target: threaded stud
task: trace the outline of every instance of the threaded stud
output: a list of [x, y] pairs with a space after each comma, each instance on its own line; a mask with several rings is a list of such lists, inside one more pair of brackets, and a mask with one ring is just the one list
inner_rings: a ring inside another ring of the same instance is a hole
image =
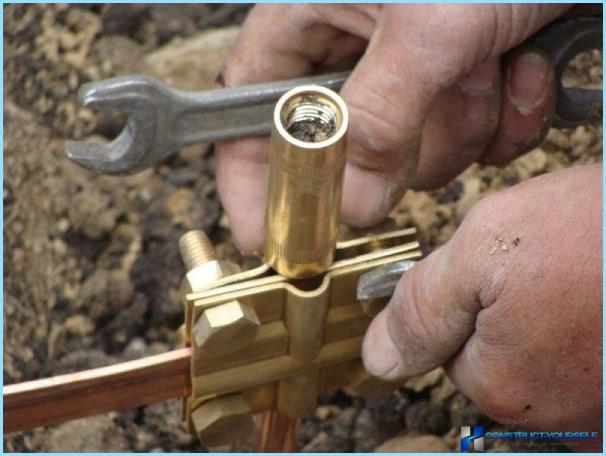
[[179, 241], [179, 248], [182, 259], [185, 266], [188, 271], [203, 264], [216, 259], [214, 249], [212, 243], [204, 232], [200, 230], [193, 230], [184, 234]]

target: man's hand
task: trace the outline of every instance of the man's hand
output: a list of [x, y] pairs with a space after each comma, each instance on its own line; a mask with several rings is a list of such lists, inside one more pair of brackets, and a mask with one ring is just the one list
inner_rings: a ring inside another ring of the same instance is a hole
[[481, 201], [468, 215], [450, 241], [404, 274], [389, 305], [373, 321], [365, 339], [363, 353], [366, 367], [371, 372], [384, 378], [411, 377], [445, 364], [448, 373], [460, 390], [480, 406], [484, 412], [499, 422], [537, 430], [601, 431], [602, 353], [602, 250], [601, 165], [573, 168], [535, 178]]
[[[439, 186], [449, 181], [476, 160], [502, 165], [530, 149], [542, 139], [551, 120], [554, 104], [553, 66], [539, 53], [520, 52], [501, 65], [501, 56], [565, 11], [568, 6], [539, 4], [461, 5], [259, 5], [252, 10], [226, 63], [222, 78], [227, 87], [350, 68], [358, 62], [342, 93], [350, 111], [348, 164], [346, 168], [341, 220], [355, 226], [369, 226], [383, 219], [407, 188], [422, 189]], [[258, 251], [262, 244], [268, 172], [267, 159], [268, 139], [255, 138], [222, 143], [217, 148], [217, 179], [220, 195], [230, 222], [235, 241], [246, 252]]]

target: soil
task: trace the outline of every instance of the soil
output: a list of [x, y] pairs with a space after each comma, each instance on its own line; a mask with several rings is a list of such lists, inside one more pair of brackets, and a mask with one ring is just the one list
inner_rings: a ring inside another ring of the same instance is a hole
[[334, 134], [335, 130], [334, 122], [327, 123], [317, 118], [313, 118], [295, 122], [291, 125], [289, 127], [287, 131], [295, 138], [304, 142], [309, 142], [314, 143], [323, 141], [329, 138]]
[[[66, 139], [113, 139], [123, 127], [123, 116], [103, 115], [77, 106], [75, 94], [81, 83], [141, 71], [144, 58], [165, 45], [172, 46], [203, 31], [241, 23], [249, 5], [4, 5], [4, 372], [4, 382], [8, 384], [101, 366], [163, 352], [178, 346], [176, 331], [183, 319], [178, 289], [184, 270], [177, 249], [178, 238], [189, 229], [202, 229], [211, 237], [219, 256], [247, 266], [253, 261], [240, 256], [230, 240], [229, 226], [218, 200], [214, 179], [212, 147], [196, 146], [183, 151], [150, 170], [132, 176], [112, 177], [97, 175], [67, 161], [62, 150]], [[304, 419], [297, 443], [301, 451], [372, 451], [389, 440], [385, 448], [456, 448], [461, 425], [483, 423], [489, 431], [502, 428], [482, 415], [439, 370], [408, 382], [405, 387], [386, 397], [365, 399], [339, 392], [323, 395], [316, 413]], [[481, 198], [533, 176], [575, 164], [601, 161], [602, 127], [586, 126], [570, 130], [551, 130], [543, 145], [502, 169], [474, 165], [446, 187], [430, 193], [409, 192], [391, 215], [398, 226], [417, 226], [426, 252], [447, 241], [470, 208]], [[196, 439], [190, 436], [181, 423], [179, 401], [168, 401], [125, 412], [93, 417], [4, 437], [4, 451], [204, 451]], [[573, 68], [571, 77], [591, 84], [601, 81], [601, 55], [591, 54], [589, 69]], [[513, 450], [508, 443], [492, 450]], [[400, 447], [391, 438], [405, 439]]]

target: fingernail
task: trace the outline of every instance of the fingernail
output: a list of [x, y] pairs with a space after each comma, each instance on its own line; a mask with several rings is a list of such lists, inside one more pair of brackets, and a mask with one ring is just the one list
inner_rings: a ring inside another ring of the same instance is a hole
[[384, 310], [377, 315], [370, 325], [364, 340], [362, 352], [363, 356], [363, 360], [366, 370], [374, 376], [385, 379], [391, 379], [397, 377], [399, 372], [400, 354], [393, 342], [387, 328], [387, 312]]
[[466, 93], [473, 96], [482, 95], [493, 92], [495, 89], [495, 66], [494, 62], [490, 61], [479, 65], [469, 74], [458, 83], [459, 87]]
[[521, 114], [528, 115], [537, 106], [542, 102], [546, 95], [547, 91], [547, 86], [546, 81], [548, 77], [549, 64], [543, 56], [535, 52], [527, 52], [517, 57], [510, 68], [509, 83], [509, 97], [511, 101]]

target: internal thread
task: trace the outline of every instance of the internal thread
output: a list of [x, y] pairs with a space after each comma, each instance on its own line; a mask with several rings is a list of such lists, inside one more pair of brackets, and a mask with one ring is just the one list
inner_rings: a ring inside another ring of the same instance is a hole
[[337, 129], [337, 116], [331, 107], [317, 100], [311, 101], [303, 102], [295, 106], [288, 114], [285, 120], [285, 129], [296, 139], [306, 142], [320, 142], [328, 139], [333, 136]]
[[213, 245], [204, 232], [200, 230], [193, 230], [184, 234], [179, 241], [179, 249], [184, 264], [187, 270], [191, 270], [196, 267], [216, 259]]

